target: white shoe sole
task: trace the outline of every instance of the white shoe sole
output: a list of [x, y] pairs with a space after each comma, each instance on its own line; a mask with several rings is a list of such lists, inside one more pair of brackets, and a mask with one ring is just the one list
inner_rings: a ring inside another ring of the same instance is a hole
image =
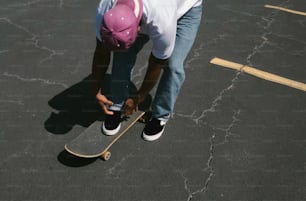
[[146, 135], [143, 131], [142, 136], [145, 141], [154, 141], [160, 138], [162, 135], [164, 131], [165, 127], [164, 126], [163, 130], [158, 133], [154, 135]]
[[103, 134], [108, 135], [106, 136], [111, 136], [115, 135], [119, 132], [121, 127], [121, 123], [119, 124], [117, 128], [113, 130], [109, 130], [105, 128], [104, 121], [102, 124], [102, 130]]

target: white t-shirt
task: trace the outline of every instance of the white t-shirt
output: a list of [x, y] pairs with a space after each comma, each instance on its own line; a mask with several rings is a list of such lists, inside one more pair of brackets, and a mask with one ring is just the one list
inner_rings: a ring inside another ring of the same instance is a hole
[[[143, 0], [143, 13], [141, 23], [141, 33], [148, 34], [153, 44], [152, 50], [152, 54], [156, 57], [160, 59], [166, 59], [170, 57], [172, 53], [175, 43], [177, 24], [177, 20], [185, 14], [189, 10], [193, 7], [199, 6], [202, 4], [202, 0]], [[99, 40], [101, 40], [100, 33], [100, 29], [102, 20], [104, 13], [108, 10], [113, 6], [114, 0], [101, 0], [98, 6], [97, 12], [96, 25], [96, 35]]]

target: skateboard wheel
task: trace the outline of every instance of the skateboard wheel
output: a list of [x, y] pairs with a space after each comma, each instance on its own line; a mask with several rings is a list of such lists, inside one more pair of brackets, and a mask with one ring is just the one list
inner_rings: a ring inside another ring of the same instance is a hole
[[108, 151], [107, 151], [103, 153], [101, 157], [102, 157], [102, 159], [106, 161], [110, 159], [111, 155], [112, 154]]

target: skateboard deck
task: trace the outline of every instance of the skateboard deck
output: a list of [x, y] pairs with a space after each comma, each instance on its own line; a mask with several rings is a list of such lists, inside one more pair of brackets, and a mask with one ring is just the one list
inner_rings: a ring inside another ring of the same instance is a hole
[[[102, 159], [107, 160], [110, 158], [111, 154], [109, 150], [113, 144], [119, 140], [134, 124], [144, 116], [145, 112], [141, 111], [137, 111], [137, 112], [130, 116], [122, 118], [121, 127], [119, 133], [113, 136], [107, 136], [102, 133], [101, 129], [102, 121], [96, 121], [87, 128], [87, 129], [74, 139], [65, 145], [65, 150], [74, 155], [80, 157], [85, 158], [89, 158], [102, 157]], [[145, 122], [144, 118], [142, 121]]]

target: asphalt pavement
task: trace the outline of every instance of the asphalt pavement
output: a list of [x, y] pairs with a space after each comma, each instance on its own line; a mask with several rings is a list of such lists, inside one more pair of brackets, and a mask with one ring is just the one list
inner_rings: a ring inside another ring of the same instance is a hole
[[[204, 0], [203, 20], [195, 43], [186, 61], [186, 79], [176, 104], [175, 110], [161, 139], [152, 143], [144, 142], [141, 138], [142, 124], [136, 124], [131, 131], [112, 147], [112, 157], [109, 161], [76, 158], [64, 151], [64, 145], [84, 131], [92, 123], [100, 117], [101, 112], [90, 92], [89, 78], [95, 43], [95, 11], [98, 1], [70, 0], [1, 0], [0, 5], [0, 171], [0, 201], [165, 201], [200, 201], [211, 200], [230, 201], [306, 201], [306, 95], [305, 91], [282, 85], [247, 74], [210, 63], [212, 58], [217, 57], [245, 65], [306, 84], [306, 16], [295, 11], [306, 12], [306, 3], [302, 1], [286, 0]], [[150, 50], [149, 43], [139, 55], [134, 71], [133, 84], [138, 88], [144, 75]], [[278, 7], [264, 7], [268, 4]]]

